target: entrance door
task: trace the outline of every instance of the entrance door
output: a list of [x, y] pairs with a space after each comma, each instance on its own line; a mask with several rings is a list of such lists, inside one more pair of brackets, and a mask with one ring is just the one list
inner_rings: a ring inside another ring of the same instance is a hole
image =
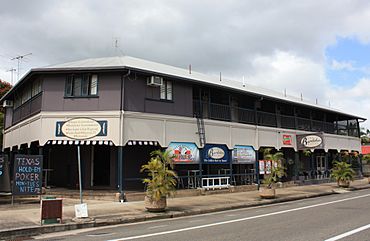
[[93, 186], [110, 186], [110, 147], [101, 145], [102, 146], [94, 146], [93, 149], [93, 156], [92, 160], [93, 170]]
[[326, 170], [325, 156], [316, 156], [316, 158], [317, 168], [316, 168], [318, 172], [318, 178], [322, 178]]

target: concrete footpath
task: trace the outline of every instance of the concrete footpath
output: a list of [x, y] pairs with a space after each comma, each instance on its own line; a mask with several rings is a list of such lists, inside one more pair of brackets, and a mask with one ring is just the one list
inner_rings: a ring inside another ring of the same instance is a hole
[[[22, 199], [22, 203], [17, 202], [13, 205], [0, 203], [0, 240], [24, 236], [32, 236], [43, 233], [71, 230], [73, 229], [94, 227], [124, 223], [130, 223], [148, 220], [168, 218], [200, 214], [232, 209], [263, 205], [315, 197], [334, 194], [333, 189], [337, 188], [335, 183], [326, 183], [318, 185], [294, 186], [277, 189], [277, 198], [272, 200], [263, 200], [259, 198], [258, 191], [253, 191], [229, 193], [220, 193], [216, 194], [168, 199], [168, 208], [166, 212], [162, 213], [150, 213], [145, 210], [143, 201], [129, 202], [122, 203], [109, 201], [87, 200], [89, 216], [94, 220], [78, 223], [71, 220], [74, 216], [74, 205], [79, 203], [80, 200], [63, 198], [63, 224], [58, 224], [40, 225], [40, 205], [38, 201], [34, 199], [32, 200]], [[367, 178], [352, 182], [351, 186], [354, 190], [370, 188]]]

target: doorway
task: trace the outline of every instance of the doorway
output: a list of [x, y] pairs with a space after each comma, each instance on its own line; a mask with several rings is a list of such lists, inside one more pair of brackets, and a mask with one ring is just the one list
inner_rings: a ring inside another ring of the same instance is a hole
[[98, 146], [93, 146], [92, 149], [92, 156], [91, 160], [92, 160], [91, 166], [92, 172], [92, 185], [90, 186], [110, 186], [110, 146], [100, 145]]

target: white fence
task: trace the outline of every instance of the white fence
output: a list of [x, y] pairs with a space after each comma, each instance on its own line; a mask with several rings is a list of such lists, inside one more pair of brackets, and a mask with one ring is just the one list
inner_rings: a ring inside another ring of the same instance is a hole
[[230, 182], [229, 184], [230, 177], [215, 177], [213, 178], [202, 178], [202, 188], [209, 190], [210, 189], [216, 189], [229, 188], [230, 186]]

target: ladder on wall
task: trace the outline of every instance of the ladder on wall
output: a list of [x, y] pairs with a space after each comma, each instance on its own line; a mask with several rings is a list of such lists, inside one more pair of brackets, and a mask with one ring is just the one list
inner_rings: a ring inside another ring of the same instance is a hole
[[197, 120], [197, 126], [198, 130], [197, 134], [199, 135], [200, 146], [202, 147], [204, 146], [206, 142], [205, 129], [204, 122], [203, 118], [199, 115], [196, 116]]

